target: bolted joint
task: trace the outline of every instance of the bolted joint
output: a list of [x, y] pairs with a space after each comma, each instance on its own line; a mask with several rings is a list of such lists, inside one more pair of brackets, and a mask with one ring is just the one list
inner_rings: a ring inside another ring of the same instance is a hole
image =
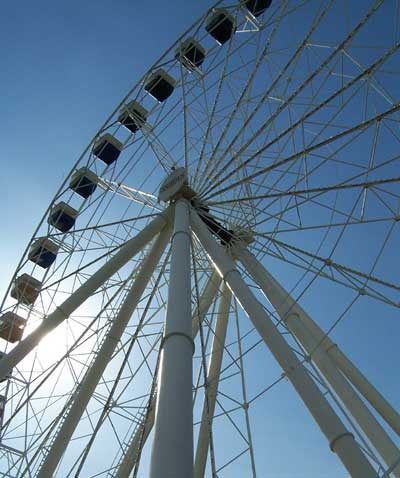
[[338, 442], [340, 440], [346, 437], [351, 437], [354, 441], [354, 435], [351, 433], [347, 431], [339, 434], [330, 441], [329, 445], [332, 452], [335, 452], [335, 446]]
[[175, 332], [171, 332], [165, 335], [162, 340], [160, 345], [160, 349], [162, 349], [164, 346], [167, 340], [174, 336], [181, 336], [188, 340], [192, 347], [193, 353], [192, 351], [193, 355], [195, 351], [195, 344], [193, 338], [187, 334], [177, 331]]
[[224, 283], [228, 285], [227, 277], [231, 274], [234, 273], [238, 273], [239, 275], [239, 271], [235, 268], [229, 270], [222, 275], [222, 279]]
[[331, 351], [332, 349], [337, 348], [338, 348], [338, 345], [335, 343], [331, 343], [326, 349], [326, 351], [327, 353]]
[[282, 378], [284, 376], [289, 379], [291, 375], [292, 375], [294, 371], [295, 373], [295, 367], [291, 365], [286, 369], [284, 374], [282, 374]]
[[289, 321], [296, 320], [300, 320], [300, 317], [298, 313], [296, 312], [291, 312], [286, 315], [285, 315], [283, 319], [285, 323], [288, 323]]

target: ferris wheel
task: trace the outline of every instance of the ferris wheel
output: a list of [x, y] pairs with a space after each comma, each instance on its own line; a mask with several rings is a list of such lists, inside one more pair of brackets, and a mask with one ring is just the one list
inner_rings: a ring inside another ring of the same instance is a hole
[[400, 4], [398, 0], [351, 2], [344, 0], [244, 0], [232, 3], [221, 1], [204, 13], [143, 75], [98, 131], [54, 196], [20, 260], [2, 303], [0, 321], [0, 477], [13, 478], [212, 478], [269, 476], [271, 467], [278, 478], [293, 466], [299, 476], [346, 476], [355, 478], [400, 477], [400, 430], [398, 371], [400, 205]]

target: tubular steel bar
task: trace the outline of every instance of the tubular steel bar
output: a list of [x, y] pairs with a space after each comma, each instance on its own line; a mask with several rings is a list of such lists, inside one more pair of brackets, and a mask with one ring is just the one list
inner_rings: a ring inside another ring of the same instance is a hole
[[133, 313], [137, 306], [170, 238], [170, 229], [167, 225], [160, 233], [147, 257], [143, 260], [142, 264], [133, 284], [125, 299], [106, 336], [95, 359], [91, 364], [72, 399], [71, 403], [46, 457], [38, 473], [37, 478], [47, 478], [53, 475], [62, 456], [71, 439], [74, 432], [112, 356]]
[[[381, 456], [389, 468], [400, 456], [399, 450], [386, 432], [373, 415], [321, 345], [305, 326], [303, 318], [307, 314], [252, 254], [247, 250], [237, 248], [236, 253], [238, 258], [264, 293], [286, 325], [288, 329], [299, 341], [337, 395], [359, 425], [372, 444]], [[396, 467], [393, 472], [395, 476], [400, 477], [400, 467]], [[308, 315], [308, 320], [312, 320]]]
[[[300, 305], [294, 302], [283, 287], [265, 270], [266, 277], [268, 281], [280, 295], [283, 301], [285, 301], [288, 308], [300, 317], [305, 327], [334, 362], [341, 371], [349, 380], [354, 386], [375, 409], [395, 432], [400, 436], [400, 415], [367, 379], [339, 348], [308, 315], [301, 307]], [[254, 262], [249, 254], [243, 253], [242, 258], [246, 258], [247, 263], [250, 264]]]
[[231, 293], [226, 284], [222, 284], [221, 293], [218, 311], [207, 376], [207, 388], [205, 391], [205, 396], [203, 408], [195, 461], [194, 474], [195, 478], [204, 478], [210, 440], [210, 430], [214, 414], [220, 374], [229, 316], [231, 300]]
[[170, 276], [168, 295], [168, 301], [161, 356], [156, 409], [154, 437], [151, 456], [150, 473], [150, 478], [193, 478], [193, 416], [192, 393], [192, 355], [194, 351], [194, 343], [192, 337], [191, 298], [191, 262], [190, 253], [191, 241], [189, 229], [189, 205], [186, 200], [182, 199], [176, 201], [174, 229], [172, 240]]
[[331, 450], [335, 452], [353, 478], [372, 478], [376, 476], [376, 472], [360, 449], [353, 436], [345, 427], [297, 357], [286, 342], [273, 323], [261, 304], [255, 297], [242, 278], [233, 261], [224, 248], [215, 241], [195, 210], [191, 209], [191, 221], [192, 229], [207, 252], [222, 276], [248, 315], [253, 324], [290, 381], [328, 440]]
[[[130, 442], [118, 467], [115, 478], [125, 478], [129, 477], [139, 457], [141, 447], [143, 447], [154, 425], [155, 417], [155, 404], [156, 398], [152, 397], [147, 417], [135, 431]], [[197, 307], [192, 315], [192, 333], [193, 341], [196, 337], [199, 329], [199, 325], [204, 319], [212, 303], [215, 298], [221, 282], [221, 277], [215, 270], [208, 280], [204, 288]]]
[[170, 210], [168, 209], [155, 218], [134, 237], [127, 241], [113, 257], [101, 267], [83, 284], [75, 291], [53, 312], [47, 316], [37, 328], [29, 335], [25, 338], [12, 350], [0, 360], [0, 381], [7, 376], [16, 365], [38, 345], [41, 339], [54, 329], [66, 319], [94, 293], [99, 287], [122, 267], [160, 232], [163, 227], [167, 224], [170, 214]]

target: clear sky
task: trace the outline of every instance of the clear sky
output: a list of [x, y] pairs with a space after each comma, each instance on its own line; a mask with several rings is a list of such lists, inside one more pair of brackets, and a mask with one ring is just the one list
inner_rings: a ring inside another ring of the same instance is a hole
[[[39, 0], [35, 2], [27, 0], [19, 0], [3, 4], [0, 21], [1, 96], [0, 107], [0, 134], [1, 154], [0, 197], [2, 208], [2, 233], [0, 237], [0, 261], [2, 268], [0, 279], [0, 291], [5, 289], [31, 235], [59, 185], [71, 168], [76, 159], [109, 114], [134, 83], [177, 37], [214, 2], [206, 0], [178, 0], [143, 2], [128, 0]], [[360, 342], [371, 347], [371, 354], [361, 354], [360, 359], [371, 375], [377, 385], [385, 389], [394, 405], [400, 406], [398, 377], [388, 376], [382, 371], [386, 365], [398, 360], [395, 340], [388, 342], [389, 337], [398, 336], [400, 328], [394, 324], [392, 311], [390, 327], [384, 336], [374, 336], [381, 330], [379, 324], [372, 325], [369, 331], [363, 327], [363, 318], [369, 306], [360, 306], [354, 317], [355, 322], [353, 330], [360, 330], [356, 340], [343, 335], [344, 346], [357, 352]], [[282, 457], [276, 449], [269, 459], [265, 455], [261, 459], [265, 466], [259, 477], [273, 476], [277, 478], [312, 478], [323, 475], [325, 467], [331, 467], [329, 477], [345, 478], [333, 458], [326, 462], [311, 454], [315, 446], [324, 440], [317, 429], [312, 428], [307, 441], [299, 441], [293, 463], [282, 464]], [[271, 396], [272, 417], [264, 410], [258, 410], [260, 419], [256, 424], [256, 433], [265, 433], [265, 427], [270, 427], [267, 433], [281, 435], [289, 433], [288, 442], [296, 441], [296, 432], [304, 438], [303, 429], [309, 418], [300, 402], [293, 403], [289, 385], [285, 383], [282, 390], [276, 390]], [[287, 418], [288, 412], [291, 416], [291, 430], [282, 430], [279, 423]], [[327, 285], [320, 293], [328, 295], [333, 292]], [[272, 366], [271, 378], [279, 371]], [[387, 356], [385, 349], [385, 343], [389, 343]], [[289, 413], [284, 405], [290, 402]], [[358, 0], [354, 3], [361, 5], [364, 0]]]
[[0, 83], [2, 92], [0, 125], [2, 181], [3, 225], [9, 233], [1, 250], [3, 273], [1, 279], [2, 289], [8, 281], [24, 247], [59, 185], [91, 138], [133, 84], [178, 36], [198, 18], [213, 2], [206, 1], [136, 2], [126, 0], [72, 1], [53, 2], [49, 0], [36, 2], [23, 1], [9, 2], [2, 6], [0, 41], [1, 74]]

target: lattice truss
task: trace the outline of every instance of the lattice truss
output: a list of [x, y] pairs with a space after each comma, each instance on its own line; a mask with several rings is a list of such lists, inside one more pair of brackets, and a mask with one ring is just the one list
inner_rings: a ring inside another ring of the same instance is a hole
[[[395, 408], [396, 361], [399, 306], [400, 132], [400, 66], [399, 1], [275, 0], [271, 2], [219, 2], [186, 31], [139, 80], [95, 136], [57, 192], [21, 258], [2, 303], [0, 381], [0, 478], [152, 477], [212, 478], [267, 476], [269, 468], [292, 474], [304, 454], [311, 454], [307, 472], [362, 478], [400, 476], [400, 417]], [[161, 202], [157, 195], [164, 179], [182, 169], [188, 178], [173, 198]], [[49, 266], [37, 263], [46, 246], [56, 252]], [[34, 301], [27, 297], [32, 277], [36, 281]], [[61, 227], [61, 214], [71, 227]], [[319, 456], [325, 467], [315, 462], [312, 456]]]

